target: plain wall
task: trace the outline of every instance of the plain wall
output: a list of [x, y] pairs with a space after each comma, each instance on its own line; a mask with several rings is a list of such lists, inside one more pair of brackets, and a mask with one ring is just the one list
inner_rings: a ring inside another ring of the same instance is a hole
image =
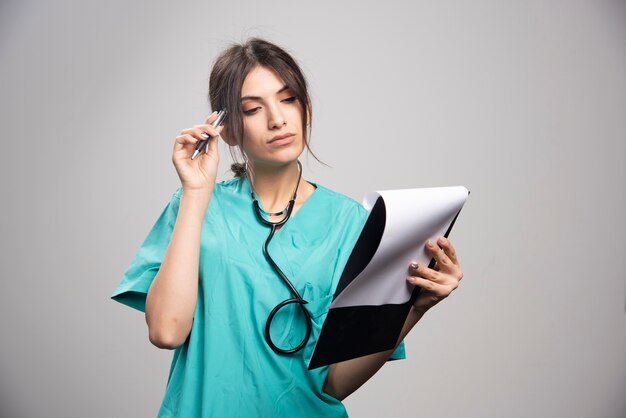
[[[352, 417], [626, 417], [626, 151], [626, 4], [622, 1], [416, 1], [270, 2], [33, 1], [3, 0], [0, 4], [0, 102], [1, 162], [0, 417], [155, 417], [163, 396], [172, 353], [150, 345], [143, 315], [109, 299], [134, 254], [179, 183], [170, 155], [178, 131], [203, 121], [209, 110], [205, 96], [211, 61], [229, 42], [256, 35], [268, 38], [292, 52], [308, 75], [313, 97], [313, 149], [332, 169], [304, 157], [305, 177], [359, 200], [371, 190], [463, 185], [473, 192], [450, 237], [458, 250], [465, 277], [459, 289], [425, 316], [407, 339], [407, 360], [391, 363], [345, 402]], [[226, 148], [222, 145], [223, 179], [228, 178]]]

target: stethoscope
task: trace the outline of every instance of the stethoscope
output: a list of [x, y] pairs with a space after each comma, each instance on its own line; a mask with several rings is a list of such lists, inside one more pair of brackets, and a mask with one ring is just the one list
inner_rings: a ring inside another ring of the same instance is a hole
[[[252, 182], [249, 177], [247, 163], [245, 172], [250, 185], [253, 205], [257, 218], [265, 225], [270, 227], [270, 231], [266, 239], [263, 249], [264, 256], [282, 280], [291, 291], [293, 298], [284, 300], [274, 307], [271, 311], [266, 321], [265, 330], [265, 339], [267, 343], [273, 351], [279, 354], [292, 354], [297, 352], [305, 346], [310, 336], [312, 328], [312, 321], [309, 313], [304, 306], [308, 302], [302, 298], [297, 290], [271, 257], [268, 250], [268, 246], [277, 229], [286, 223], [290, 217], [294, 206], [298, 188], [302, 174], [302, 168], [301, 163], [297, 161], [299, 169], [299, 175], [292, 199], [289, 202], [286, 208], [280, 212], [274, 213], [268, 213], [261, 209], [253, 188]], [[306, 330], [304, 338], [296, 347], [289, 349], [281, 349], [273, 343], [270, 333], [271, 324], [278, 311], [289, 304], [298, 304], [303, 312], [306, 322]], [[285, 217], [281, 220], [277, 222], [272, 222], [263, 217], [262, 212], [270, 216], [277, 216], [286, 213]]]

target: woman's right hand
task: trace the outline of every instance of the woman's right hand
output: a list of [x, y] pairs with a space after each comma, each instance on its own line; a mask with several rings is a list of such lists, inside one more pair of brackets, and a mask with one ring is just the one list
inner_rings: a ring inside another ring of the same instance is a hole
[[[216, 180], [219, 159], [217, 142], [223, 126], [221, 125], [216, 129], [211, 125], [217, 117], [217, 112], [214, 112], [205, 120], [205, 124], [197, 125], [192, 128], [184, 129], [175, 141], [172, 159], [184, 190], [207, 191], [212, 190]], [[206, 147], [192, 160], [191, 159], [198, 143], [206, 138], [207, 133], [211, 137], [208, 147], [208, 151], [205, 153]]]

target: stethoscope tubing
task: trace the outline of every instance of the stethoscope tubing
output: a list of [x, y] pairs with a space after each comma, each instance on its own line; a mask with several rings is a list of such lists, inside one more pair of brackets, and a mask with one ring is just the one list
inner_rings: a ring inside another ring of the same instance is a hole
[[[305, 347], [310, 337], [312, 330], [311, 317], [304, 305], [309, 302], [303, 299], [297, 290], [271, 257], [269, 253], [268, 246], [278, 227], [282, 226], [290, 218], [295, 202], [294, 200], [290, 200], [288, 207], [286, 216], [279, 222], [271, 222], [262, 216], [258, 201], [254, 198], [253, 202], [254, 208], [258, 218], [263, 224], [270, 227], [270, 231], [264, 244], [263, 251], [265, 257], [284, 283], [287, 285], [294, 297], [283, 301], [274, 307], [267, 318], [264, 335], [267, 343], [273, 351], [279, 354], [293, 354]], [[305, 317], [306, 323], [306, 329], [304, 338], [298, 345], [290, 349], [283, 349], [277, 346], [274, 343], [271, 337], [270, 330], [272, 322], [276, 314], [284, 307], [294, 303], [299, 305]]]

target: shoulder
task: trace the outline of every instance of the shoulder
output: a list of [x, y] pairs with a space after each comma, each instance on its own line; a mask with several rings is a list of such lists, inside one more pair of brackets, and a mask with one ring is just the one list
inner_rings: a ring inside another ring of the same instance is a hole
[[[235, 194], [240, 190], [241, 184], [237, 178], [233, 178], [217, 182], [216, 183], [213, 190], [213, 195], [224, 196]], [[182, 196], [183, 189], [181, 185], [174, 192], [172, 196], [172, 200], [180, 200]]]
[[352, 198], [348, 196], [338, 192], [332, 190], [318, 183], [310, 182], [319, 190], [317, 190], [324, 199], [333, 201], [343, 207], [358, 208], [365, 210], [361, 204]]
[[317, 197], [323, 203], [324, 207], [325, 217], [318, 217], [324, 221], [317, 224], [318, 228], [324, 229], [325, 235], [337, 237], [338, 246], [343, 247], [352, 248], [368, 219], [369, 213], [359, 202], [341, 193], [328, 189], [323, 186], [317, 185], [318, 189], [315, 193], [320, 193]]
[[341, 193], [334, 191], [316, 183], [312, 183], [317, 187], [316, 193], [319, 193], [319, 199], [328, 205], [331, 211], [339, 215], [362, 218], [367, 217], [368, 213], [366, 209], [358, 202], [352, 198]]
[[242, 186], [242, 183], [239, 178], [233, 178], [225, 180], [218, 182], [216, 182], [213, 190], [213, 194], [221, 197], [229, 196], [240, 194]]
[[236, 177], [228, 179], [218, 182], [216, 182], [214, 190], [227, 191], [234, 191], [241, 187], [241, 179]]

